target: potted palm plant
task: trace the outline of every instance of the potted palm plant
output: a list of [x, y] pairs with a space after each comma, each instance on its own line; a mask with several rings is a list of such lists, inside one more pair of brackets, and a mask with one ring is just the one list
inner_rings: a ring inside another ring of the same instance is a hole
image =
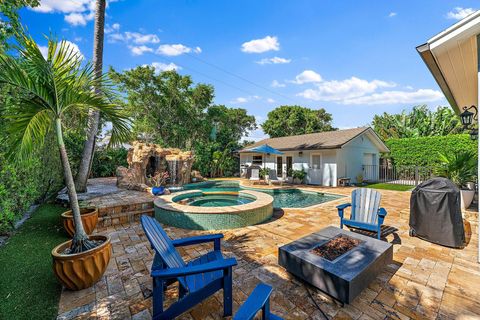
[[128, 139], [129, 130], [128, 121], [117, 106], [111, 104], [107, 98], [112, 93], [106, 77], [95, 73], [90, 63], [83, 63], [81, 55], [68, 42], [49, 39], [47, 57], [43, 56], [38, 46], [30, 36], [22, 35], [18, 37], [18, 44], [15, 49], [18, 54], [14, 57], [4, 52], [0, 52], [0, 83], [8, 86], [20, 94], [18, 104], [8, 107], [7, 128], [9, 142], [14, 148], [13, 154], [18, 157], [27, 157], [36, 145], [42, 144], [46, 135], [54, 130], [60, 155], [74, 223], [75, 231], [72, 239], [59, 245], [52, 250], [53, 266], [54, 272], [65, 287], [75, 290], [83, 289], [92, 285], [102, 276], [108, 264], [111, 254], [111, 245], [109, 236], [97, 235], [88, 236], [84, 228], [69, 160], [63, 137], [63, 121], [73, 114], [82, 117], [86, 116], [90, 108], [100, 111], [105, 120], [112, 122], [112, 144]]
[[435, 175], [447, 178], [457, 185], [461, 191], [461, 199], [463, 208], [468, 208], [473, 200], [476, 191], [470, 186], [475, 181], [477, 173], [477, 157], [475, 153], [471, 151], [464, 151], [462, 152], [447, 154], [440, 154], [439, 156], [440, 164], [435, 169]]

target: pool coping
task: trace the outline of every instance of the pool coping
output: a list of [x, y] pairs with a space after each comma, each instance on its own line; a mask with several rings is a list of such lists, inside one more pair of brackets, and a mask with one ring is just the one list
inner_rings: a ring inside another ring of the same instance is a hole
[[203, 193], [202, 190], [197, 189], [185, 190], [187, 191], [176, 192], [169, 195], [164, 195], [157, 198], [154, 202], [155, 206], [168, 211], [187, 212], [190, 214], [227, 214], [243, 213], [247, 210], [251, 210], [266, 206], [273, 204], [273, 197], [260, 191], [246, 190], [239, 190], [239, 194], [243, 193], [255, 197], [256, 200], [246, 204], [218, 207], [200, 207], [180, 204], [173, 201], [173, 198], [187, 194], [194, 194]]
[[[310, 190], [305, 187], [297, 186], [288, 186], [287, 188], [280, 186], [268, 186], [268, 188], [264, 188], [266, 187], [261, 185], [257, 186], [249, 186], [245, 184], [245, 181], [232, 179], [232, 180], [213, 179], [209, 179], [204, 182], [213, 181], [238, 182], [239, 186], [243, 189], [240, 191], [256, 191], [251, 189], [279, 190], [284, 190], [295, 189], [307, 192], [337, 196], [339, 198], [330, 200], [320, 203], [305, 207], [274, 207], [274, 209], [279, 210], [311, 210], [326, 204], [330, 204], [334, 201], [337, 201], [342, 199], [348, 197], [348, 196], [341, 194], [326, 192], [328, 193]], [[256, 192], [264, 193], [260, 191]], [[200, 191], [199, 189], [195, 191]]]

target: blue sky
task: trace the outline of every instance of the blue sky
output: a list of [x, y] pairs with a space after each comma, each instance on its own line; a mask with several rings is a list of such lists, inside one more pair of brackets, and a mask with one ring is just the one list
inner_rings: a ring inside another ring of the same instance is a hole
[[[105, 32], [104, 67], [113, 66], [118, 71], [146, 64], [153, 65], [159, 70], [175, 68], [182, 74], [190, 74], [194, 81], [213, 84], [216, 92], [215, 103], [245, 108], [261, 123], [275, 106], [296, 104], [312, 108], [324, 108], [333, 115], [333, 126], [347, 128], [369, 124], [375, 114], [397, 112], [418, 104], [428, 104], [431, 108], [447, 104], [438, 87], [414, 48], [478, 8], [477, 1], [400, 0], [392, 1], [313, 1], [273, 1], [245, 0], [240, 1], [158, 0], [112, 0], [108, 3]], [[91, 59], [93, 42], [93, 14], [94, 0], [43, 0], [40, 8], [21, 10], [22, 21], [40, 45], [46, 45], [45, 35], [52, 34], [76, 44], [86, 59]], [[251, 138], [258, 139], [265, 136], [261, 129], [251, 133]]]

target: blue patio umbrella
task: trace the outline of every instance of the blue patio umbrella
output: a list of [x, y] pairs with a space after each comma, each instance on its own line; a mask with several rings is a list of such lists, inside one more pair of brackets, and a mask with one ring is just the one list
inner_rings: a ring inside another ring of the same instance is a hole
[[[267, 144], [264, 144], [262, 145], [250, 148], [244, 150], [244, 152], [258, 153], [263, 154], [272, 154], [281, 155], [284, 153], [272, 147]], [[266, 161], [262, 161], [264, 162], [264, 169]]]

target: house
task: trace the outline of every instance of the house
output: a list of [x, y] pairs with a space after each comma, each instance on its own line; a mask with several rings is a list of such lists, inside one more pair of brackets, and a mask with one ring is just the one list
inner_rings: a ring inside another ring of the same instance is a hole
[[[380, 154], [390, 151], [370, 126], [358, 128], [275, 138], [264, 139], [239, 151], [240, 157], [240, 172], [244, 177], [247, 173], [247, 169], [252, 166], [265, 167], [275, 171], [277, 176], [285, 179], [292, 170], [303, 170], [307, 173], [305, 183], [314, 185], [337, 186], [338, 178], [350, 178], [352, 182], [356, 181], [357, 176], [362, 175], [365, 180], [377, 180]], [[284, 153], [282, 155], [278, 155], [251, 153], [247, 149], [266, 144]]]

